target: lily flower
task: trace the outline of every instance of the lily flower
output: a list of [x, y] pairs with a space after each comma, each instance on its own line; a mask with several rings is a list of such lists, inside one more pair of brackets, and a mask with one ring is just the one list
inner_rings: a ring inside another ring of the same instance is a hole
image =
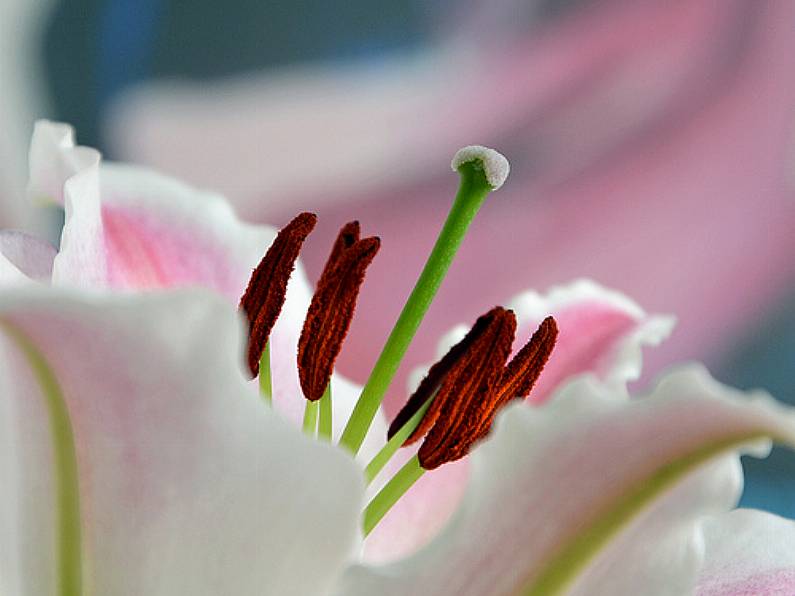
[[[55, 203], [65, 210], [65, 222], [58, 251], [45, 241], [17, 231], [0, 231], [0, 284], [32, 280], [53, 285], [122, 292], [201, 286], [224, 296], [231, 304], [237, 304], [257, 263], [276, 236], [276, 230], [269, 226], [248, 224], [238, 219], [225, 199], [213, 193], [201, 191], [147, 169], [128, 165], [103, 162], [98, 151], [91, 148], [75, 146], [74, 131], [66, 124], [41, 121], [35, 127], [30, 149], [30, 178], [27, 192], [34, 203]], [[294, 354], [312, 293], [299, 262], [287, 289], [284, 316], [274, 324], [271, 342], [276, 353]], [[293, 362], [283, 360], [274, 362], [274, 405], [290, 418], [300, 423], [302, 414], [301, 401], [283, 397], [301, 394], [298, 374]], [[338, 420], [342, 421], [356, 398], [356, 388], [344, 378], [337, 375], [336, 407], [340, 409]], [[386, 431], [385, 421], [378, 420], [372, 434], [380, 439]]]
[[[282, 594], [354, 596], [407, 593], [499, 596], [506, 594], [742, 594], [764, 585], [770, 594], [795, 588], [792, 523], [760, 512], [732, 512], [742, 487], [738, 453], [764, 454], [771, 439], [795, 446], [795, 413], [763, 395], [746, 395], [719, 384], [697, 365], [672, 371], [645, 397], [629, 400], [625, 382], [639, 374], [641, 345], [659, 341], [670, 328], [671, 319], [648, 316], [628, 300], [584, 281], [544, 296], [528, 293], [511, 303], [517, 310], [498, 308], [462, 342], [459, 332], [437, 385], [465, 382], [473, 366], [486, 372], [474, 389], [487, 396], [519, 377], [517, 393], [541, 391], [547, 371], [555, 374], [534, 401], [516, 400], [495, 412], [467, 406], [455, 410], [484, 428], [466, 449], [471, 470], [450, 521], [431, 537], [399, 502], [365, 541], [362, 525], [367, 495], [365, 469], [353, 456], [374, 428], [353, 428], [350, 421], [378, 413], [361, 401], [386, 390], [371, 378], [336, 445], [302, 434], [280, 415], [284, 402], [309, 403], [297, 380], [298, 333], [307, 309], [297, 317], [291, 293], [304, 284], [296, 267], [268, 343], [274, 408], [259, 399], [246, 362], [253, 328], [236, 309], [246, 285], [238, 269], [253, 271], [257, 259], [236, 266], [233, 255], [247, 255], [239, 243], [274, 238], [274, 231], [240, 224], [222, 202], [145, 171], [100, 165], [96, 152], [73, 146], [66, 128], [42, 124], [33, 140], [31, 189], [64, 202], [67, 221], [59, 253], [26, 236], [4, 234], [0, 264], [0, 384], [0, 478], [0, 592], [24, 596]], [[455, 206], [495, 187], [485, 152], [455, 163], [464, 181]], [[364, 261], [332, 250], [329, 275], [339, 281], [343, 270], [355, 271], [335, 294], [350, 302], [349, 286], [360, 287]], [[368, 548], [380, 531], [382, 540], [414, 545], [388, 564], [368, 560]], [[336, 339], [307, 351], [310, 365], [333, 359], [340, 346]], [[454, 463], [443, 463], [423, 475], [405, 497], [419, 492]], [[424, 305], [428, 286], [442, 281], [422, 275], [408, 306]], [[397, 350], [414, 318], [410, 312], [385, 350]], [[338, 302], [318, 284], [317, 317]], [[433, 414], [450, 427], [453, 391]], [[531, 340], [509, 361], [513, 333]], [[254, 290], [271, 283], [253, 273]], [[495, 341], [471, 341], [482, 330]], [[376, 372], [393, 365], [381, 357]], [[161, 291], [183, 285], [208, 287]]]

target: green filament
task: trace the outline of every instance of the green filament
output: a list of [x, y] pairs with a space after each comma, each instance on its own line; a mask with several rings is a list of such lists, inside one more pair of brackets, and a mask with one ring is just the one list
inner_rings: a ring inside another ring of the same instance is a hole
[[400, 428], [368, 464], [365, 470], [365, 476], [368, 484], [372, 482], [400, 448], [408, 437], [412, 434], [419, 424], [430, 406], [433, 398], [431, 398]]
[[303, 421], [303, 432], [311, 437], [315, 437], [317, 429], [317, 425], [319, 408], [319, 402], [307, 400], [306, 403]]
[[260, 361], [259, 370], [259, 389], [263, 400], [270, 405], [272, 402], [272, 386], [271, 367], [269, 341], [265, 345]]
[[401, 469], [382, 489], [372, 500], [365, 509], [363, 517], [363, 534], [367, 536], [392, 507], [414, 484], [425, 472], [415, 454]]
[[333, 421], [333, 409], [332, 402], [331, 383], [329, 382], [319, 403], [318, 437], [322, 440], [331, 441]]

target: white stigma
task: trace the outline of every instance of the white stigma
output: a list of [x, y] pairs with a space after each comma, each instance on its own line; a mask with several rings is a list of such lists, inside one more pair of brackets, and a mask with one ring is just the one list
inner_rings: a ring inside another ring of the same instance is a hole
[[508, 176], [510, 169], [510, 165], [507, 159], [501, 154], [493, 149], [477, 145], [465, 147], [457, 151], [452, 161], [451, 166], [454, 171], [458, 171], [463, 164], [477, 161], [481, 164], [487, 181], [494, 191], [499, 189], [504, 183]]

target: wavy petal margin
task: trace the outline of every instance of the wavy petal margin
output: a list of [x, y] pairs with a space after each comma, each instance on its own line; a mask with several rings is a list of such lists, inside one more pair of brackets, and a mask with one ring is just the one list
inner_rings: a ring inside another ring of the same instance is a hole
[[472, 456], [473, 474], [465, 497], [453, 520], [432, 543], [409, 558], [387, 566], [353, 568], [337, 593], [348, 595], [421, 593], [425, 595], [489, 596], [521, 594], [641, 594], [652, 596], [687, 593], [694, 586], [703, 549], [699, 521], [703, 516], [732, 509], [740, 493], [737, 457], [739, 450], [753, 447], [757, 453], [769, 447], [769, 437], [795, 446], [795, 414], [763, 395], [745, 395], [717, 383], [700, 367], [692, 366], [666, 375], [650, 396], [633, 401], [587, 377], [566, 386], [549, 404], [537, 408], [517, 403], [500, 416], [495, 432]]
[[[626, 395], [626, 383], [639, 377], [642, 365], [642, 347], [658, 344], [668, 336], [674, 325], [674, 318], [666, 315], [649, 315], [636, 303], [619, 292], [605, 288], [590, 280], [578, 280], [569, 284], [551, 288], [546, 294], [528, 290], [509, 301], [507, 306], [516, 312], [519, 324], [514, 349], [523, 345], [546, 316], [554, 315], [559, 329], [558, 341], [550, 359], [529, 397], [532, 403], [544, 403], [561, 386], [584, 373], [593, 375], [616, 392]], [[386, 561], [411, 552], [434, 536], [448, 519], [462, 495], [468, 474], [468, 463], [460, 462], [423, 477], [368, 538], [366, 552], [369, 561]], [[462, 324], [444, 336], [437, 350], [440, 357], [470, 329]], [[415, 387], [428, 371], [426, 366], [412, 373], [410, 388]]]

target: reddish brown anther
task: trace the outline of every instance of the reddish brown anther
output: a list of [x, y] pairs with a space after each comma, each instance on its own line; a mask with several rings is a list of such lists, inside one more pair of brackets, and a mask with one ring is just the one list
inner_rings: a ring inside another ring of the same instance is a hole
[[321, 398], [331, 378], [333, 367], [351, 323], [360, 288], [363, 282], [366, 270], [380, 248], [380, 240], [376, 237], [359, 239], [360, 232], [358, 222], [351, 222], [341, 229], [317, 285], [316, 291], [311, 302], [298, 344], [298, 365], [301, 387], [306, 398], [314, 402]]
[[497, 307], [478, 319], [470, 332], [430, 369], [429, 373], [390, 426], [389, 437], [395, 434], [429, 399], [433, 400], [420, 424], [405, 443], [410, 444], [428, 433], [418, 453], [421, 466], [426, 469], [432, 469], [465, 456], [476, 442], [488, 434], [497, 412], [512, 399], [526, 396], [539, 376], [554, 346], [557, 335], [556, 322], [550, 317], [544, 320], [529, 342], [521, 349], [506, 367], [516, 327], [515, 317], [511, 311]]
[[[485, 333], [499, 327], [500, 318], [505, 316], [504, 308], [498, 307], [479, 317], [465, 337], [451, 348], [444, 357], [432, 366], [425, 377], [392, 422], [388, 431], [389, 439], [401, 429], [429, 399], [433, 398], [440, 389], [444, 381], [450, 377], [457, 376], [471, 358], [478, 354], [483, 356], [490, 337]], [[403, 445], [409, 445], [421, 439], [435, 424], [446, 396], [442, 394], [434, 399], [417, 427]]]
[[246, 315], [249, 322], [248, 364], [253, 375], [257, 376], [259, 369], [259, 362], [273, 327], [284, 303], [288, 282], [303, 242], [315, 226], [317, 218], [313, 213], [302, 213], [297, 216], [280, 231], [263, 258], [251, 276], [247, 289], [241, 299], [240, 308]]
[[539, 377], [551, 354], [557, 340], [558, 330], [555, 319], [550, 316], [543, 320], [530, 339], [512, 359], [503, 372], [499, 385], [496, 391], [494, 407], [489, 415], [483, 419], [478, 434], [478, 439], [487, 435], [490, 431], [495, 417], [499, 410], [513, 400], [526, 398], [530, 393], [535, 383]]

